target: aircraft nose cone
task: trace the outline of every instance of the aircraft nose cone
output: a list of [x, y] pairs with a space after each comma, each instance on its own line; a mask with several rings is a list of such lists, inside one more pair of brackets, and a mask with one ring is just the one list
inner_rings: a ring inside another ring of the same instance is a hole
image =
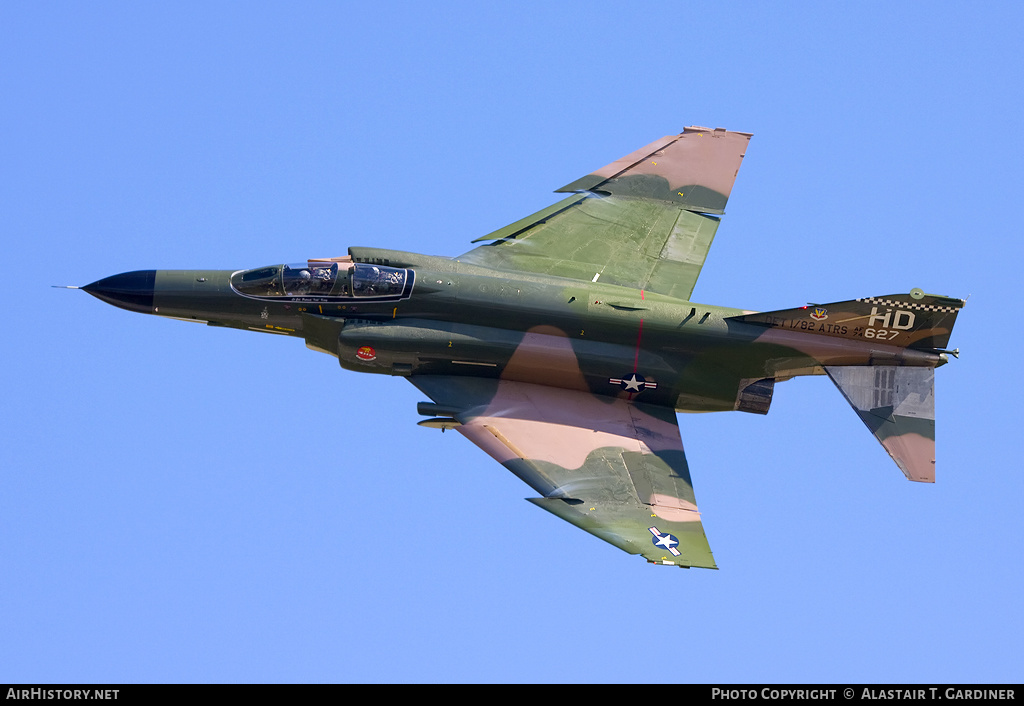
[[118, 307], [131, 311], [149, 314], [153, 313], [154, 288], [156, 271], [151, 270], [129, 272], [111, 276], [82, 287], [84, 291], [101, 300]]

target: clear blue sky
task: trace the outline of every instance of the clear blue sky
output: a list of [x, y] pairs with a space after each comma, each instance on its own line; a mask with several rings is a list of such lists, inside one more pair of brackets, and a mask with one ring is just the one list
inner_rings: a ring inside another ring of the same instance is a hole
[[[0, 7], [0, 217], [8, 287], [0, 411], [0, 682], [298, 681], [967, 682], [1024, 680], [1020, 428], [1023, 11], [1018, 3], [654, 3], [93, 3], [5, 2]], [[826, 378], [795, 380], [778, 386], [770, 415], [685, 415], [679, 420], [706, 529], [720, 572], [650, 567], [522, 501], [533, 492], [463, 438], [416, 427], [418, 392], [403, 380], [350, 373], [296, 340], [214, 329], [123, 312], [77, 292], [49, 288], [147, 268], [241, 268], [343, 254], [355, 244], [457, 256], [473, 239], [554, 202], [553, 189], [690, 123], [755, 133], [695, 296], [701, 302], [763, 310], [911, 290], [971, 297], [952, 338], [964, 355], [937, 372], [938, 483], [909, 484]]]

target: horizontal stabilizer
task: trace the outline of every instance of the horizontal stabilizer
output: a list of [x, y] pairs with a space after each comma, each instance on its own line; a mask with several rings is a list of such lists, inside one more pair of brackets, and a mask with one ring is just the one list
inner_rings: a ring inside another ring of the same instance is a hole
[[826, 366], [825, 370], [861, 419], [897, 464], [909, 480], [923, 482], [935, 482], [935, 436], [934, 369], [924, 367], [879, 366]]

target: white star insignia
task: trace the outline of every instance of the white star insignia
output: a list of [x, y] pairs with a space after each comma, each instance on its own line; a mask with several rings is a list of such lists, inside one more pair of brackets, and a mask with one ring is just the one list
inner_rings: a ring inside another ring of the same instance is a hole
[[628, 391], [634, 391], [639, 392], [644, 384], [642, 380], [638, 379], [636, 373], [633, 373], [631, 377], [622, 381], [625, 386], [624, 389]]
[[671, 535], [667, 533], [662, 533], [655, 527], [650, 527], [649, 530], [654, 536], [653, 544], [668, 550], [674, 556], [680, 556], [680, 552], [674, 547], [680, 543]]
[[674, 539], [671, 535], [665, 534], [660, 536], [659, 540], [655, 543], [657, 546], [661, 546], [667, 549], [671, 549], [678, 544], [678, 541]]

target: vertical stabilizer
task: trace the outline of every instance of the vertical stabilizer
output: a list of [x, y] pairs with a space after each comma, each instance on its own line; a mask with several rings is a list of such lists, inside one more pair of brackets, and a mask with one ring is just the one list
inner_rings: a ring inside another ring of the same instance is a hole
[[934, 369], [928, 367], [868, 366], [826, 366], [825, 370], [861, 419], [890, 455], [909, 480], [923, 482], [935, 482], [935, 440]]
[[927, 351], [946, 348], [958, 314], [966, 302], [960, 299], [924, 293], [921, 289], [914, 289], [908, 294], [896, 294], [825, 304], [812, 304], [797, 308], [732, 316], [729, 320], [762, 325], [778, 329], [789, 330]]

